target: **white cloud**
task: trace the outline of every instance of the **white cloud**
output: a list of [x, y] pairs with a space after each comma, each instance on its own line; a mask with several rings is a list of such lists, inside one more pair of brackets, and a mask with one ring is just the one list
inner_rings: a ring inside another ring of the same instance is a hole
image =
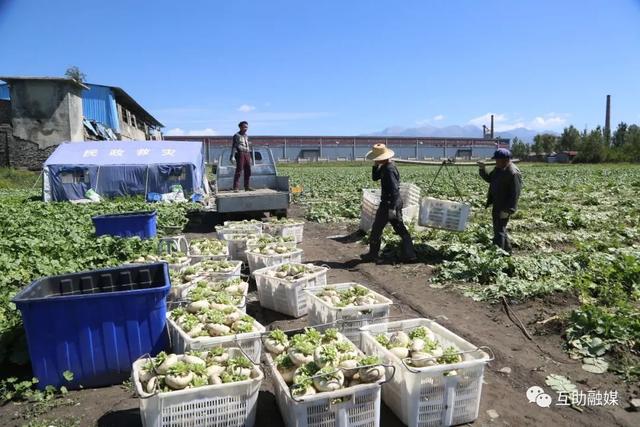
[[204, 135], [209, 136], [213, 136], [218, 135], [218, 132], [211, 128], [204, 128], [206, 129], [196, 130], [192, 130], [188, 131], [188, 135], [191, 136], [202, 136]]
[[165, 133], [165, 135], [172, 136], [183, 136], [185, 135], [185, 131], [183, 129], [179, 128], [172, 128]]
[[170, 136], [201, 136], [205, 135], [209, 136], [218, 135], [218, 132], [211, 128], [199, 129], [185, 130], [181, 128], [172, 128], [165, 133], [165, 135]]
[[542, 130], [560, 127], [567, 123], [566, 116], [556, 115], [547, 115], [543, 117], [539, 116], [534, 118], [528, 125], [531, 129]]
[[469, 124], [481, 127], [483, 125], [490, 127], [492, 114], [494, 115], [494, 131], [499, 132], [508, 131], [517, 128], [525, 128], [533, 130], [553, 130], [562, 128], [567, 122], [568, 114], [547, 113], [547, 114], [535, 117], [529, 120], [519, 117], [512, 118], [506, 114], [487, 113], [483, 115], [469, 120]]
[[242, 104], [237, 110], [238, 111], [245, 113], [251, 112], [252, 111], [256, 109], [256, 107], [251, 105], [246, 104]]
[[416, 121], [416, 125], [421, 126], [425, 126], [430, 125], [435, 121], [441, 121], [445, 119], [446, 118], [443, 114], [439, 114], [430, 118], [418, 120]]

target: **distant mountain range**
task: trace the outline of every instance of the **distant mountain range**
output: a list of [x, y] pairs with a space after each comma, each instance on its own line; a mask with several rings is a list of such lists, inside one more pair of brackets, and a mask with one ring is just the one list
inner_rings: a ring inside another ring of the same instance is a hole
[[[414, 128], [390, 127], [378, 132], [372, 133], [365, 136], [385, 136], [390, 137], [394, 136], [415, 137], [445, 137], [482, 138], [482, 128], [474, 125], [467, 125], [461, 126], [455, 125], [440, 127], [428, 125]], [[506, 131], [498, 132], [494, 132], [495, 136], [512, 139], [517, 137], [527, 143], [532, 143], [535, 136], [542, 133], [549, 133], [558, 135], [558, 132], [548, 131], [536, 131], [521, 127]]]

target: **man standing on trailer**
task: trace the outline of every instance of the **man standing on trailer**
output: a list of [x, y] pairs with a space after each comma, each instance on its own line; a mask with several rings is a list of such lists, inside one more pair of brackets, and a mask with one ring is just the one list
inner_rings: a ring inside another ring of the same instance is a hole
[[401, 252], [401, 262], [414, 262], [417, 258], [411, 237], [403, 222], [402, 215], [403, 203], [400, 193], [400, 176], [395, 164], [390, 160], [394, 155], [393, 151], [389, 149], [383, 144], [376, 144], [366, 156], [367, 160], [373, 160], [375, 164], [372, 169], [372, 180], [381, 180], [381, 201], [377, 211], [370, 235], [370, 248], [368, 253], [360, 256], [365, 261], [372, 261], [378, 259], [383, 230], [387, 223], [391, 223], [394, 230], [402, 239]]
[[235, 158], [236, 167], [233, 184], [233, 190], [238, 193], [239, 187], [240, 176], [244, 171], [244, 187], [245, 191], [250, 191], [254, 190], [250, 187], [251, 165], [251, 152], [250, 145], [247, 133], [248, 127], [248, 122], [243, 121], [238, 124], [240, 130], [233, 137], [233, 142], [231, 151], [230, 162], [233, 163]]
[[506, 229], [510, 216], [516, 212], [522, 184], [522, 178], [520, 170], [511, 161], [511, 152], [503, 148], [498, 148], [494, 153], [493, 158], [496, 162], [496, 167], [489, 173], [486, 172], [484, 163], [478, 161], [479, 167], [479, 174], [484, 180], [490, 184], [487, 199], [486, 206], [492, 206], [492, 218], [494, 235], [493, 240], [494, 244], [511, 254], [512, 249]]

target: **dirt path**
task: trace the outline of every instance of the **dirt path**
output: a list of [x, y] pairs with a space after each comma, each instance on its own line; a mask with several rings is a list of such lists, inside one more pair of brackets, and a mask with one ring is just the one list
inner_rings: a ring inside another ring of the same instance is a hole
[[[433, 266], [423, 264], [403, 265], [359, 263], [356, 256], [367, 249], [353, 238], [327, 239], [327, 226], [311, 224], [304, 230], [308, 242], [319, 242], [314, 247], [305, 249], [306, 260], [332, 259], [334, 269], [350, 272], [352, 278], [395, 299], [407, 317], [417, 315], [437, 320], [441, 324], [474, 344], [490, 346], [496, 358], [485, 371], [485, 382], [477, 425], [503, 425], [604, 426], [640, 426], [640, 414], [626, 411], [627, 399], [632, 390], [612, 374], [597, 376], [582, 370], [580, 364], [568, 358], [561, 350], [562, 341], [558, 333], [535, 334], [531, 342], [509, 319], [500, 306], [492, 306], [474, 301], [455, 292], [432, 288], [427, 284]], [[552, 373], [567, 376], [583, 390], [618, 391], [620, 398], [620, 406], [594, 406], [585, 408], [582, 413], [567, 407], [542, 408], [528, 402], [524, 392], [533, 385], [542, 386], [548, 393], [554, 394], [545, 383], [545, 377]], [[568, 309], [573, 301], [559, 298], [545, 300], [511, 307], [532, 334], [535, 321]], [[350, 227], [330, 227], [332, 235], [352, 235]], [[495, 410], [500, 417], [493, 419], [486, 413], [490, 409]], [[510, 375], [498, 371], [504, 367], [512, 369]], [[633, 391], [637, 393], [637, 385]]]
[[[535, 327], [535, 321], [568, 309], [575, 302], [567, 299], [551, 298], [545, 301], [535, 301], [512, 308], [533, 335], [535, 342], [530, 341], [508, 318], [501, 307], [478, 303], [448, 290], [431, 288], [427, 282], [433, 266], [422, 264], [398, 266], [387, 264], [362, 264], [357, 261], [358, 255], [366, 249], [351, 232], [347, 225], [306, 224], [303, 244], [305, 262], [329, 265], [328, 282], [333, 283], [352, 281], [361, 283], [394, 299], [392, 316], [432, 318], [474, 344], [490, 346], [496, 358], [486, 369], [479, 417], [474, 425], [545, 426], [640, 426], [640, 414], [625, 411], [629, 393], [635, 392], [611, 374], [597, 376], [584, 371], [561, 351], [561, 338], [550, 322], [545, 330]], [[69, 397], [73, 402], [72, 406], [48, 407], [38, 418], [67, 420], [81, 426], [91, 425], [124, 427], [141, 425], [138, 406], [139, 402], [126, 387], [113, 386], [105, 388], [70, 392]], [[554, 394], [544, 383], [545, 377], [552, 373], [568, 376], [581, 390], [618, 391], [620, 406], [587, 406], [582, 413], [566, 407], [542, 408], [528, 402], [524, 392], [531, 386], [542, 386], [548, 393]], [[257, 426], [279, 427], [283, 424], [276, 405], [271, 381], [266, 377], [258, 402]], [[289, 329], [306, 326], [306, 317], [294, 321], [286, 316], [261, 308], [254, 294], [250, 294], [247, 312], [263, 324]], [[23, 425], [33, 406], [10, 404], [0, 407], [0, 426]], [[402, 425], [389, 409], [383, 406], [381, 413], [381, 426], [392, 427]], [[511, 369], [509, 375], [498, 371], [506, 367]], [[498, 416], [493, 418], [486, 411], [494, 410]], [[342, 235], [348, 237], [328, 239], [331, 235]]]

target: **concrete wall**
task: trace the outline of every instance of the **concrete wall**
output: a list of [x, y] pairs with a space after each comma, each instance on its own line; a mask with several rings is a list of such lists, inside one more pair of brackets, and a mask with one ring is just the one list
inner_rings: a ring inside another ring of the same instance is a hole
[[55, 145], [41, 149], [38, 144], [18, 138], [13, 135], [12, 128], [8, 126], [0, 126], [0, 167], [8, 166], [26, 168], [33, 170], [40, 170], [45, 160], [49, 157], [56, 147]]
[[135, 127], [124, 122], [120, 122], [121, 140], [146, 140], [147, 138], [145, 132]]
[[[124, 140], [147, 140], [148, 136], [146, 132], [133, 125], [128, 122], [129, 119], [138, 123], [138, 119], [131, 111], [127, 115], [127, 110], [122, 105], [118, 104], [117, 106], [119, 123], [120, 131], [119, 135], [119, 139]], [[128, 120], [125, 119], [125, 115], [127, 116]]]
[[[84, 134], [82, 119], [83, 115], [82, 110], [81, 88], [71, 82], [32, 80], [16, 81], [11, 82], [11, 107], [13, 134], [17, 139], [34, 143], [41, 150], [54, 146], [65, 140], [74, 141], [82, 141]], [[20, 146], [21, 151], [26, 147]]]
[[11, 102], [8, 100], [0, 100], [0, 125], [5, 124], [11, 124]]

